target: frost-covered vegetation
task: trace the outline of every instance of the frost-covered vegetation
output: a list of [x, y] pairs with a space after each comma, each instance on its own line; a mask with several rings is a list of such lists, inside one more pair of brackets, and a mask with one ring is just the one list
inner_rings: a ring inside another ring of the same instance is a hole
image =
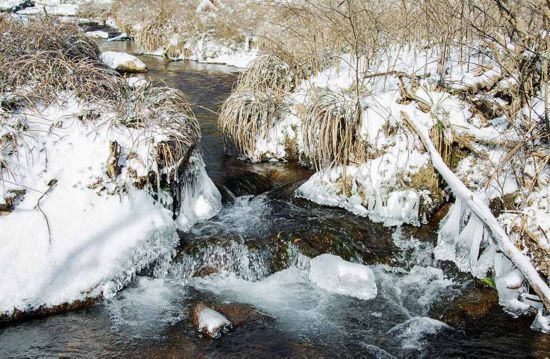
[[502, 1], [498, 0], [429, 2], [401, 1], [321, 1], [298, 0], [277, 2], [278, 11], [263, 38], [261, 49], [264, 55], [248, 66], [223, 109], [220, 118], [220, 127], [226, 139], [228, 151], [252, 162], [274, 160], [297, 161], [316, 169], [316, 173], [296, 191], [296, 195], [326, 205], [343, 207], [355, 213], [391, 225], [402, 223], [421, 224], [446, 200], [455, 204], [442, 222], [436, 253], [437, 259], [454, 261], [461, 270], [470, 272], [480, 278], [493, 277], [504, 309], [514, 314], [524, 313], [533, 307], [539, 310], [539, 320], [550, 307], [548, 272], [550, 256], [548, 202], [549, 175], [548, 38], [549, 8], [544, 1]]
[[161, 1], [141, 0], [114, 0], [111, 10], [111, 15], [118, 28], [134, 38], [139, 48], [145, 53], [160, 55], [174, 59], [190, 59], [202, 62], [225, 63], [241, 67], [246, 66], [256, 55], [257, 41], [256, 36], [258, 27], [265, 22], [266, 10], [262, 2], [250, 1], [186, 0], [165, 0]]
[[103, 64], [96, 43], [75, 26], [47, 17], [21, 21], [7, 16], [0, 18], [0, 265], [3, 275], [0, 285], [0, 318], [15, 318], [23, 312], [54, 308], [62, 304], [111, 296], [127, 284], [138, 270], [171, 258], [177, 241], [176, 228], [184, 230], [197, 221], [213, 216], [221, 207], [220, 194], [206, 174], [199, 147], [201, 136], [197, 121], [184, 94], [178, 90], [155, 86], [143, 81], [130, 81]]

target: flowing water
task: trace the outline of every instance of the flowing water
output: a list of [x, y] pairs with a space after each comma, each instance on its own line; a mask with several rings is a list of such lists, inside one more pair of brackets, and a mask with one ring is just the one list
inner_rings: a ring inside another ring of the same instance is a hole
[[[156, 57], [143, 57], [149, 68], [148, 77], [184, 91], [195, 105], [194, 110], [201, 124], [203, 152], [208, 172], [224, 195], [225, 204], [219, 215], [181, 234], [181, 243], [173, 262], [159, 274], [144, 272], [114, 298], [80, 311], [23, 322], [0, 329], [0, 357], [44, 357], [57, 356], [80, 357], [114, 356], [121, 357], [294, 357], [298, 358], [341, 357], [389, 358], [394, 357], [547, 357], [550, 352], [550, 338], [529, 329], [531, 318], [514, 319], [504, 313], [494, 301], [495, 293], [474, 283], [447, 264], [435, 263], [431, 255], [437, 224], [430, 224], [421, 229], [389, 229], [338, 209], [324, 208], [292, 197], [291, 192], [312, 173], [295, 165], [275, 164], [250, 165], [225, 156], [216, 123], [216, 112], [230, 92], [238, 73], [230, 67], [189, 62], [166, 62]], [[317, 287], [308, 278], [309, 258], [323, 253], [335, 253], [348, 260], [368, 264], [375, 274], [378, 293], [374, 299], [364, 300], [329, 293]], [[217, 339], [205, 339], [196, 334], [189, 316], [189, 309], [199, 301], [215, 306], [234, 305], [246, 308], [244, 318], [231, 332]], [[104, 48], [132, 52], [131, 42], [105, 43]]]

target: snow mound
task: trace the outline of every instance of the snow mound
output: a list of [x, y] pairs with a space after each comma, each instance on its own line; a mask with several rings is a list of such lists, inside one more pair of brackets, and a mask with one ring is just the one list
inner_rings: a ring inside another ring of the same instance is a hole
[[118, 71], [129, 72], [145, 72], [147, 69], [146, 65], [139, 59], [137, 57], [123, 52], [108, 51], [104, 52], [100, 55], [100, 60], [108, 66], [113, 69]]
[[373, 299], [377, 294], [377, 289], [374, 274], [371, 269], [364, 265], [348, 262], [338, 256], [329, 254], [323, 254], [312, 259], [309, 275], [310, 280], [319, 287], [330, 292], [345, 295], [364, 300]]

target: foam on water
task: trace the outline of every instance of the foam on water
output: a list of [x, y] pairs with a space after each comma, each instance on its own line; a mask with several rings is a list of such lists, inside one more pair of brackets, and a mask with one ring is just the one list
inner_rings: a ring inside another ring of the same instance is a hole
[[127, 336], [141, 338], [152, 338], [160, 336], [163, 328], [167, 328], [183, 319], [186, 315], [182, 308], [182, 303], [186, 297], [184, 288], [165, 279], [153, 279], [146, 277], [137, 277], [136, 281], [133, 286], [121, 292], [106, 304], [111, 320], [113, 329]]

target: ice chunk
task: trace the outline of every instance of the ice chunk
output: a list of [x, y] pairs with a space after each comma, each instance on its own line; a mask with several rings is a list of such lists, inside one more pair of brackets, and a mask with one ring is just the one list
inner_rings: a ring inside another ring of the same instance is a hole
[[108, 52], [103, 52], [100, 56], [101, 61], [111, 68], [118, 71], [133, 72], [145, 72], [147, 69], [146, 65], [139, 59], [137, 57], [123, 52], [107, 51]]
[[547, 311], [545, 315], [545, 309], [539, 309], [539, 310], [533, 323], [531, 327], [531, 329], [547, 334], [550, 334], [550, 315]]
[[371, 269], [364, 265], [348, 262], [338, 256], [329, 254], [323, 254], [312, 259], [309, 275], [310, 280], [319, 287], [327, 291], [352, 297], [365, 300], [374, 298], [377, 294], [377, 289], [374, 274]]

